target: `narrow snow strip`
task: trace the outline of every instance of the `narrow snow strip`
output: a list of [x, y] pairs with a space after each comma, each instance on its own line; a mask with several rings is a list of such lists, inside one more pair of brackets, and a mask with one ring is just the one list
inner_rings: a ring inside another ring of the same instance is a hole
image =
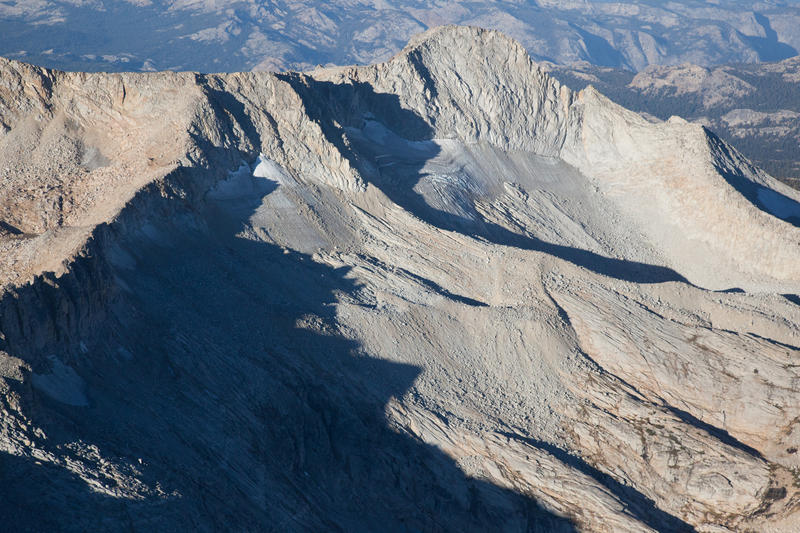
[[84, 407], [90, 405], [84, 391], [85, 386], [83, 379], [75, 372], [73, 368], [65, 364], [54, 355], [50, 355], [49, 359], [52, 365], [51, 372], [46, 374], [32, 373], [32, 383], [34, 387], [53, 399], [65, 404], [75, 406]]

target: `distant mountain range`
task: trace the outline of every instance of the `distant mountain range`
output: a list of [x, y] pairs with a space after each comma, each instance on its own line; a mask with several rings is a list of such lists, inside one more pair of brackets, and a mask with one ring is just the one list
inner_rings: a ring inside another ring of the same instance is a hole
[[358, 0], [251, 0], [227, 2], [199, 0], [0, 0], [0, 55], [59, 69], [97, 71], [180, 70], [223, 71], [307, 69], [317, 64], [362, 64], [385, 60], [400, 49], [413, 34], [441, 24], [466, 24], [501, 30], [519, 40], [534, 58], [565, 65], [579, 62], [638, 71], [650, 65], [746, 63], [780, 60], [796, 56], [800, 47], [800, 3], [796, 0], [756, 1], [647, 1], [635, 2], [526, 0], [518, 1]]

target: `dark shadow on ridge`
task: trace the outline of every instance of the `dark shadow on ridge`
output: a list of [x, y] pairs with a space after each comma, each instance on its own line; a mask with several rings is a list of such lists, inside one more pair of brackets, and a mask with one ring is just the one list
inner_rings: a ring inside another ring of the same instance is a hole
[[590, 477], [605, 487], [625, 505], [627, 512], [638, 520], [657, 531], [665, 533], [682, 533], [695, 531], [694, 527], [674, 516], [658, 508], [652, 500], [632, 487], [624, 485], [609, 475], [588, 464], [582, 459], [558, 447], [543, 441], [518, 435], [513, 433], [503, 433], [507, 438], [520, 441], [548, 453], [563, 463]]
[[[668, 404], [664, 404], [664, 408], [668, 410], [681, 420], [686, 423], [704, 431], [726, 445], [730, 446], [759, 459], [764, 459], [759, 451], [743, 443], [730, 434], [729, 432], [723, 429], [707, 423], [697, 418], [690, 413]], [[763, 339], [771, 342], [769, 339]]]
[[598, 66], [605, 67], [624, 68], [630, 70], [634, 70], [620, 51], [616, 49], [605, 39], [582, 28], [577, 24], [570, 22], [569, 25], [580, 37], [586, 45], [585, 49], [591, 63]]
[[[261, 138], [258, 130], [247, 113], [244, 104], [229, 92], [220, 89], [215, 86], [214, 80], [207, 75], [197, 74], [197, 83], [206, 94], [209, 101], [216, 113], [217, 119], [223, 122], [220, 131], [224, 132], [235, 131], [234, 123], [238, 124], [244, 132], [246, 137], [257, 146], [261, 146]], [[209, 142], [205, 139], [194, 134], [193, 137], [201, 146]]]
[[[800, 227], [800, 203], [772, 189], [767, 188], [752, 182], [739, 171], [734, 172], [715, 163], [715, 168], [732, 187], [754, 205], [764, 212], [789, 223], [796, 227]], [[706, 129], [712, 148], [719, 151], [728, 159], [734, 158], [727, 144], [720, 139], [716, 134]], [[793, 215], [780, 216], [774, 213], [767, 204], [767, 200], [779, 205], [778, 210], [792, 211]]]
[[758, 24], [762, 26], [765, 32], [765, 37], [747, 36], [742, 36], [747, 42], [751, 44], [759, 56], [759, 60], [763, 62], [775, 62], [797, 56], [798, 54], [797, 50], [789, 44], [779, 41], [778, 34], [772, 27], [768, 18], [760, 13], [754, 11], [754, 16]]
[[[659, 283], [673, 281], [689, 283], [682, 275], [667, 267], [608, 257], [583, 249], [550, 243], [531, 236], [518, 234], [481, 218], [474, 220], [439, 210], [427, 204], [422, 196], [412, 190], [419, 178], [426, 159], [404, 161], [402, 165], [393, 165], [391, 173], [382, 172], [377, 157], [381, 155], [374, 152], [371, 147], [347, 136], [344, 127], [362, 128], [366, 119], [375, 119], [397, 135], [411, 141], [431, 140], [434, 130], [426, 121], [415, 113], [402, 107], [398, 97], [394, 94], [378, 93], [367, 83], [339, 84], [318, 81], [304, 74], [287, 73], [278, 76], [292, 86], [302, 99], [308, 113], [320, 126], [328, 141], [335, 145], [363, 175], [395, 203], [427, 223], [445, 230], [459, 232], [497, 244], [546, 253], [597, 273], [617, 279], [638, 283]], [[437, 154], [430, 152], [428, 160]]]
[[788, 301], [796, 305], [800, 306], [800, 295], [792, 294], [789, 293], [781, 295]]
[[[121, 293], [89, 338], [77, 339], [59, 331], [65, 352], [57, 353], [84, 378], [90, 407], [74, 407], [59, 403], [34, 389], [20, 390], [25, 412], [34, 413], [52, 448], [78, 442], [97, 445], [100, 453], [114, 462], [137, 465], [140, 480], [163, 494], [147, 493], [141, 501], [103, 496], [65, 468], [38, 464], [34, 459], [0, 455], [0, 484], [13, 488], [14, 497], [0, 499], [0, 519], [6, 529], [18, 531], [158, 530], [313, 531], [486, 531], [505, 528], [543, 533], [576, 531], [570, 521], [547, 511], [533, 499], [465, 475], [449, 455], [387, 425], [385, 409], [390, 398], [403, 396], [421, 371], [418, 367], [373, 358], [357, 343], [338, 335], [335, 307], [342, 294], [357, 302], [360, 288], [348, 275], [348, 268], [333, 268], [314, 262], [309, 256], [235, 236], [260, 202], [261, 197], [209, 202], [202, 218], [178, 208], [141, 235], [119, 244], [134, 263], [109, 267]], [[41, 291], [37, 313], [58, 317], [64, 290], [56, 284], [29, 290]], [[24, 359], [35, 359], [24, 338], [9, 338], [3, 349]]]

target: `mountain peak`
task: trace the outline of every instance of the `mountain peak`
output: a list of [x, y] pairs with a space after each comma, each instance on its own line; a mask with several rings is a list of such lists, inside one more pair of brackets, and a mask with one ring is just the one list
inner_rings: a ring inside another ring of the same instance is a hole
[[800, 200], [700, 125], [678, 121], [652, 122], [611, 102], [592, 87], [575, 94], [542, 71], [518, 43], [494, 31], [446, 26], [423, 34], [392, 59], [376, 65], [281, 73], [55, 74], [0, 60], [0, 442], [2, 474], [13, 488], [0, 504], [11, 530], [106, 529], [179, 530], [223, 523], [227, 529], [521, 531], [683, 531], [719, 528], [794, 531], [796, 510], [798, 341], [800, 326]]
[[[475, 26], [463, 25], [442, 25], [430, 29], [412, 37], [406, 46], [402, 49], [401, 54], [425, 46], [434, 47], [443, 46], [452, 51], [461, 52], [468, 50], [478, 45], [486, 46], [490, 43], [497, 43], [508, 48], [510, 52], [517, 53], [519, 49], [525, 50], [521, 44], [503, 32]], [[459, 45], [453, 49], [452, 44]]]

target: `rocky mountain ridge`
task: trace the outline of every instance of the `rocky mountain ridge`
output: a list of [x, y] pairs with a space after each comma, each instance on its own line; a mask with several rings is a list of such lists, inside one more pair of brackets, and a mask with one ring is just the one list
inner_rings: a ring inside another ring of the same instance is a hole
[[655, 124], [616, 105], [593, 89], [571, 92], [534, 63], [521, 45], [494, 31], [445, 26], [416, 38], [388, 63], [280, 74], [88, 74], [55, 72], [8, 60], [0, 65], [2, 251], [0, 475], [13, 492], [0, 506], [1, 518], [14, 529], [373, 529], [437, 531], [459, 529], [634, 531], [792, 530], [797, 522], [797, 367], [798, 193], [768, 176], [703, 127], [677, 119]]
[[623, 106], [662, 119], [675, 115], [703, 124], [717, 133], [772, 175], [796, 187], [800, 173], [800, 123], [797, 119], [800, 112], [800, 62], [796, 57], [779, 62], [748, 65], [726, 65], [707, 68], [689, 64], [669, 67], [651, 67], [637, 74], [616, 69], [606, 69], [585, 65], [578, 67], [547, 66], [548, 70], [564, 83], [576, 90], [590, 84]]

